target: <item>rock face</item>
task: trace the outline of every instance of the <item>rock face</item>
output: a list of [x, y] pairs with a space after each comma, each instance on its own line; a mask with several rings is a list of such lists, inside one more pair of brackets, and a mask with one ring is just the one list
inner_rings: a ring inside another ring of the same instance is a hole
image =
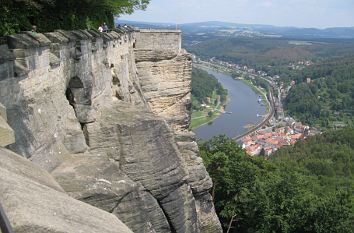
[[[128, 28], [101, 34], [94, 30], [82, 31], [59, 31], [43, 34], [29, 32], [7, 37], [7, 45], [0, 46], [3, 55], [0, 55], [0, 101], [7, 107], [9, 124], [15, 130], [16, 142], [8, 147], [51, 173], [60, 186], [69, 196], [113, 214], [122, 221], [134, 232], [222, 232], [209, 192], [212, 183], [198, 154], [198, 148], [192, 133], [188, 131], [191, 83], [191, 60], [189, 54], [181, 48], [181, 32], [162, 30], [139, 30]], [[110, 216], [107, 221], [113, 222]], [[97, 221], [103, 221], [101, 216]]]
[[85, 232], [95, 233], [99, 232], [106, 233], [132, 233], [132, 231], [126, 226], [115, 216], [104, 211], [69, 197], [49, 174], [24, 158], [5, 149], [0, 148], [0, 194], [1, 200], [8, 218], [12, 225], [14, 232], [19, 233], [41, 232], [52, 233], [60, 233]]
[[5, 107], [0, 103], [0, 147], [2, 146], [6, 146], [15, 142], [15, 138], [13, 130], [10, 127], [7, 123], [7, 116]]

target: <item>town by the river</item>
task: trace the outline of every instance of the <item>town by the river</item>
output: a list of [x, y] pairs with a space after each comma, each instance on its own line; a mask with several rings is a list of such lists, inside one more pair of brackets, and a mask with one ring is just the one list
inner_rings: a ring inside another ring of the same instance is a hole
[[[284, 146], [293, 145], [299, 140], [303, 139], [310, 135], [314, 135], [320, 133], [314, 128], [309, 131], [309, 126], [305, 125], [289, 116], [285, 116], [281, 102], [292, 86], [286, 87], [282, 82], [278, 82], [279, 76], [270, 77], [266, 73], [238, 65], [216, 60], [212, 60], [208, 62], [201, 61], [201, 67], [210, 74], [214, 75], [218, 80], [228, 91], [229, 96], [229, 101], [226, 106], [223, 114], [210, 124], [204, 125], [193, 130], [199, 139], [208, 139], [218, 135], [225, 135], [240, 142], [249, 155], [257, 155], [261, 153], [265, 155], [269, 155]], [[264, 89], [254, 86], [252, 80], [262, 79], [269, 83], [268, 94]], [[241, 76], [234, 79], [226, 72], [233, 72]], [[248, 75], [248, 79], [243, 78]], [[258, 94], [255, 90], [259, 90]]]

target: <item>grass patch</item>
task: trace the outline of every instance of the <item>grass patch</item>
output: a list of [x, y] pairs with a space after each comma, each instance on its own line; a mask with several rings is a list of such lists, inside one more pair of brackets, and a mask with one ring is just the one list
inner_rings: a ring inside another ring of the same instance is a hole
[[[215, 104], [215, 100], [219, 97], [218, 96], [214, 90], [212, 97], [211, 98], [211, 104], [207, 105], [210, 107], [205, 107], [204, 109], [200, 111], [196, 111], [192, 112], [191, 119], [190, 129], [198, 128], [199, 127], [203, 125], [211, 122], [218, 118], [221, 113], [222, 110], [223, 112], [223, 105], [226, 103], [219, 103]], [[208, 114], [211, 110], [214, 114], [212, 116], [208, 116]]]

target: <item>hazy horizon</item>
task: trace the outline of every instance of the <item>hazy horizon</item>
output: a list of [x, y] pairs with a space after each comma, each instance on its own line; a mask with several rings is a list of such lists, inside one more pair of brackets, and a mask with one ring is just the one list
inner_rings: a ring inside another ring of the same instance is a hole
[[234, 22], [226, 21], [212, 20], [204, 21], [200, 21], [190, 22], [180, 23], [166, 22], [160, 21], [162, 22], [150, 21], [144, 21], [131, 19], [127, 19], [122, 17], [117, 17], [117, 18], [123, 21], [140, 23], [149, 24], [167, 24], [172, 25], [176, 24], [177, 26], [180, 25], [191, 24], [206, 23], [210, 23], [214, 22], [219, 23], [228, 23], [232, 24], [249, 25], [254, 25], [271, 26], [280, 27], [299, 28], [310, 28], [319, 29], [338, 28], [354, 28], [354, 26], [342, 26], [322, 27], [304, 27], [289, 25], [278, 25], [272, 24], [252, 23]]
[[344, 27], [354, 27], [354, 1], [348, 0], [340, 0], [336, 1], [330, 0], [289, 0], [285, 3], [281, 0], [210, 0], [206, 1], [194, 0], [152, 0], [145, 11], [137, 11], [130, 15], [123, 15], [119, 19], [135, 21], [161, 23], [173, 23], [180, 24], [213, 21], [225, 22], [243, 24], [254, 24], [271, 25], [284, 27], [317, 28]]

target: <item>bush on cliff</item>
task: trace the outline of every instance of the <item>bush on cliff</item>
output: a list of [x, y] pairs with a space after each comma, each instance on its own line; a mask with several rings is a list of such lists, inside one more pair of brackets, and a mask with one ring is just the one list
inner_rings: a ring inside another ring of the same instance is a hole
[[151, 0], [2, 0], [0, 8], [0, 36], [17, 33], [22, 30], [30, 30], [32, 25], [36, 25], [39, 31], [52, 31], [56, 29], [63, 29], [68, 30], [75, 29], [96, 28], [105, 21], [110, 27], [114, 27], [113, 15], [129, 14], [138, 9], [145, 9]]

